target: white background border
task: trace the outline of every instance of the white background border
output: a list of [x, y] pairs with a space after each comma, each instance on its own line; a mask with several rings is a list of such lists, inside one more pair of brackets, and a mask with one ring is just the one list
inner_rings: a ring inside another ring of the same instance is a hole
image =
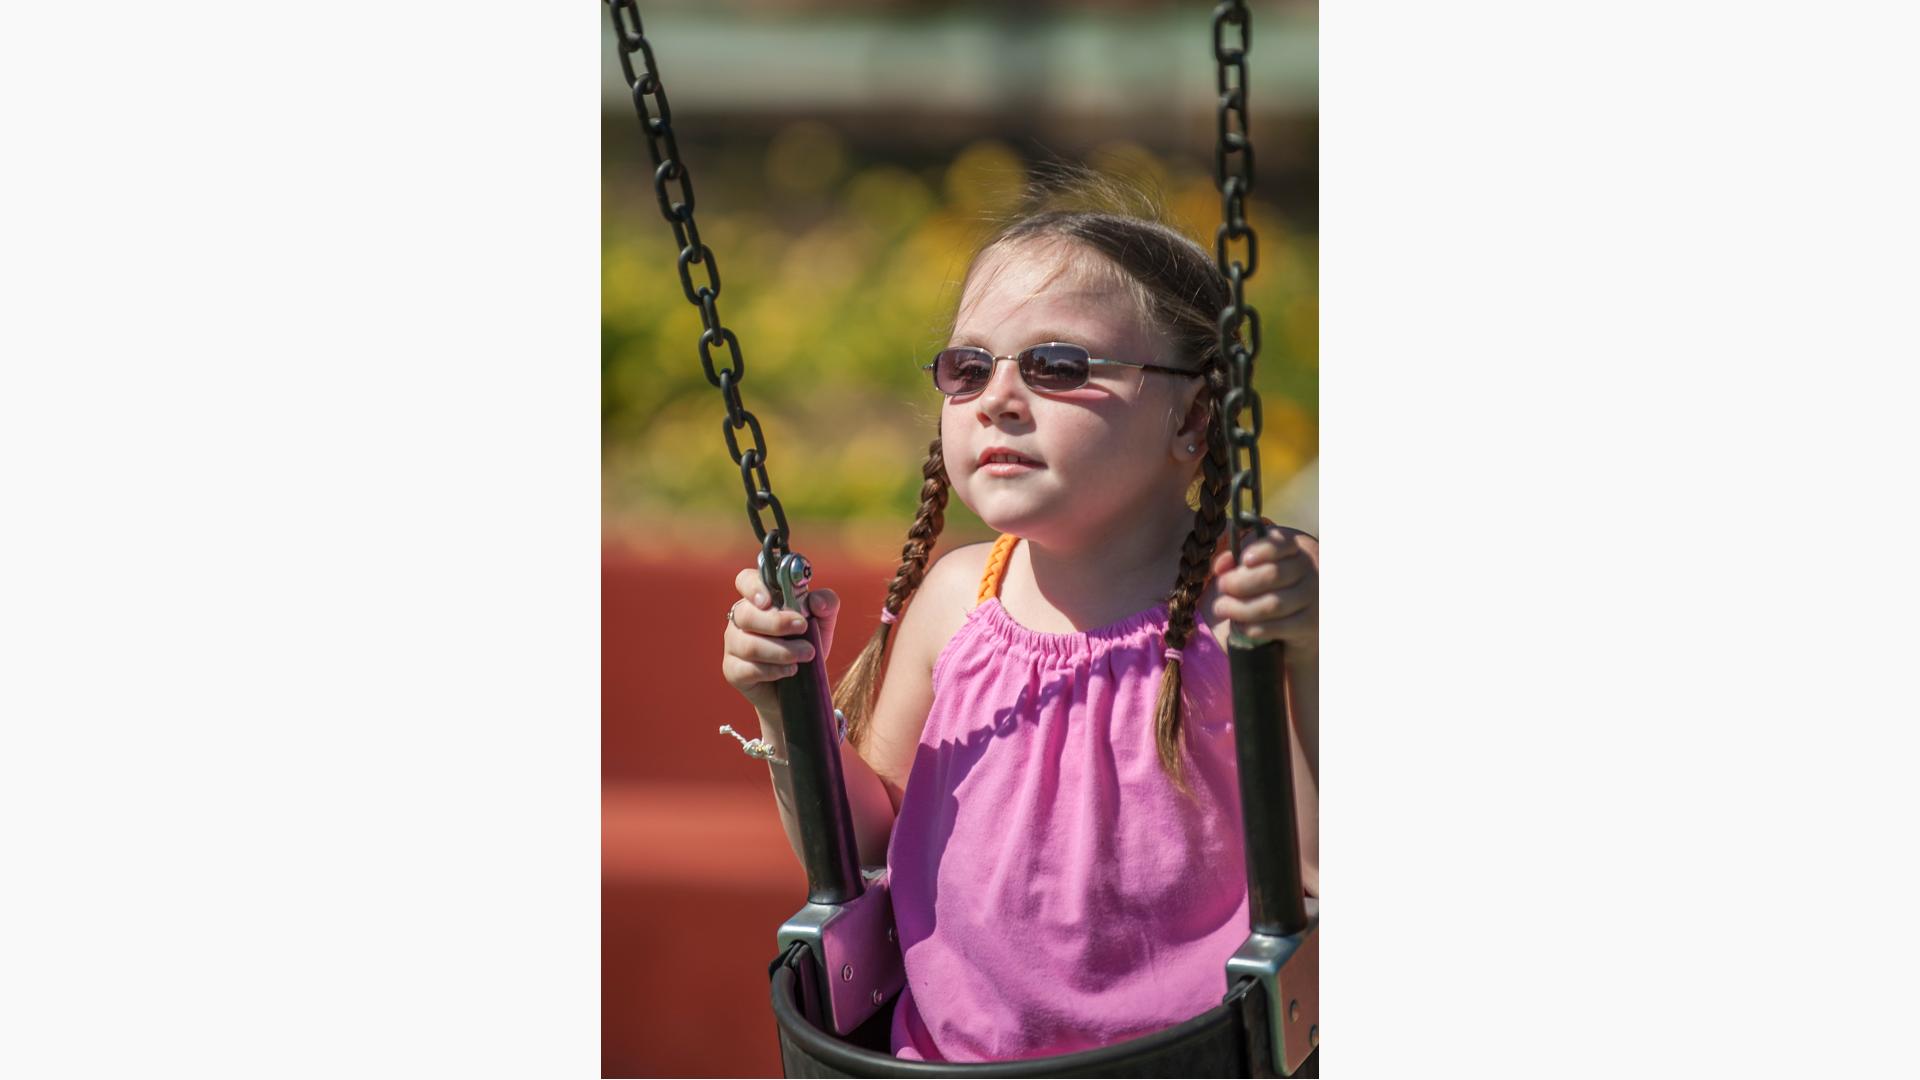
[[[0, 374], [0, 784], [8, 906], [0, 934], [4, 1072], [40, 1076], [165, 1068], [205, 1075], [598, 1075], [598, 185], [600, 5], [362, 4], [27, 5], [0, 18], [0, 99], [7, 110]], [[1326, 1010], [1332, 1076], [1886, 1072], [1912, 1019], [1915, 719], [1916, 213], [1914, 15], [1897, 4], [1525, 4], [1330, 4], [1322, 15]]]

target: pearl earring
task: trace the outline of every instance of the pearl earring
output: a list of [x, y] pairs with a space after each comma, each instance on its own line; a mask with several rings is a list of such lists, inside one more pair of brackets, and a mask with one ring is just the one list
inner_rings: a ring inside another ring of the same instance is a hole
[[1195, 452], [1197, 450], [1197, 446], [1195, 444], [1189, 443], [1186, 448], [1189, 453]]

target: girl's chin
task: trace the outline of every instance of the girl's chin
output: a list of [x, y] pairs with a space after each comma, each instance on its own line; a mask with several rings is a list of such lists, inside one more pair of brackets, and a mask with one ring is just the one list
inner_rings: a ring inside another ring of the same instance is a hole
[[1010, 528], [1045, 516], [1039, 500], [1014, 496], [1007, 493], [981, 493], [976, 491], [970, 496], [960, 500], [974, 515], [991, 528], [1003, 532]]
[[1059, 515], [1048, 511], [1038, 500], [1006, 498], [996, 498], [990, 496], [976, 505], [972, 503], [967, 504], [987, 527], [998, 533], [1032, 538], [1049, 534], [1059, 525]]

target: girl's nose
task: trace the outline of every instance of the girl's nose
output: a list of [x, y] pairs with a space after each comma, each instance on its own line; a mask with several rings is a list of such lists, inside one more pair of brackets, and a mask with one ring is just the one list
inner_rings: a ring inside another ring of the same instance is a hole
[[1018, 413], [1024, 410], [1026, 388], [1018, 369], [1018, 362], [1010, 358], [995, 360], [988, 382], [977, 399], [979, 409], [983, 417], [990, 418], [1009, 413]]

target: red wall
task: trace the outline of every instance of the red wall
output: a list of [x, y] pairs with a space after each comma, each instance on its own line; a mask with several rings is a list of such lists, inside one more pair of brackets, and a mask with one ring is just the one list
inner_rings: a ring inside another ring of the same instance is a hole
[[[758, 554], [748, 534], [704, 552], [648, 552], [610, 542], [603, 550], [602, 620], [603, 786], [602, 1007], [603, 1072], [607, 1077], [779, 1075], [778, 1043], [768, 1009], [768, 974], [777, 927], [804, 903], [805, 878], [779, 827], [765, 765], [749, 759], [717, 727], [729, 722], [750, 737], [758, 730], [752, 710], [720, 677], [722, 639], [734, 576]], [[893, 564], [798, 544], [815, 565], [817, 583], [841, 594], [844, 612], [828, 667], [835, 681], [873, 630]]]

